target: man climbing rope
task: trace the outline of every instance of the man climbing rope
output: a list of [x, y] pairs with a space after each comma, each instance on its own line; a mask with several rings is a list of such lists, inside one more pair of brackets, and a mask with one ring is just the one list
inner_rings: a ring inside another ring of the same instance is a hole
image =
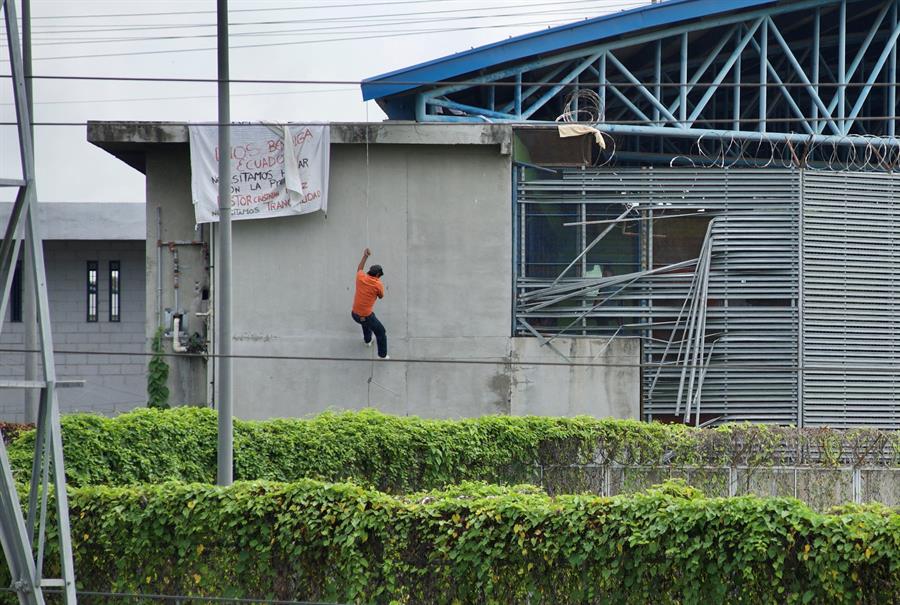
[[384, 297], [384, 286], [380, 279], [383, 275], [383, 268], [379, 265], [372, 265], [366, 273], [365, 266], [371, 253], [369, 248], [365, 248], [357, 269], [355, 285], [355, 295], [351, 315], [354, 321], [362, 326], [363, 338], [366, 345], [371, 346], [373, 332], [377, 342], [378, 357], [382, 359], [389, 359], [387, 352], [387, 338], [385, 328], [375, 315], [373, 311], [376, 300]]

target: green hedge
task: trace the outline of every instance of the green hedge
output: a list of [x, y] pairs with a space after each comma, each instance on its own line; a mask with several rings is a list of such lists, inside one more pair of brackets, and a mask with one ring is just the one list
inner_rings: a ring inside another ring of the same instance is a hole
[[[309, 477], [333, 482], [347, 479], [393, 493], [436, 488], [466, 480], [512, 483], [538, 483], [538, 469], [590, 461], [629, 464], [747, 464], [769, 466], [778, 463], [785, 452], [814, 452], [818, 464], [871, 462], [887, 465], [900, 465], [900, 432], [801, 430], [747, 425], [728, 426], [710, 430], [624, 420], [494, 416], [455, 421], [390, 416], [369, 410], [355, 413], [325, 413], [308, 420], [295, 419], [254, 422], [235, 421], [235, 478], [292, 481]], [[165, 481], [215, 482], [216, 415], [209, 409], [183, 407], [170, 410], [140, 410], [111, 419], [93, 415], [67, 415], [62, 418], [67, 477], [72, 485], [154, 483]], [[20, 480], [30, 472], [34, 432], [23, 435], [10, 446], [10, 458]]]
[[673, 484], [638, 495], [609, 498], [586, 496], [549, 497], [535, 487], [505, 488], [469, 483], [441, 491], [396, 497], [348, 484], [329, 484], [306, 480], [290, 484], [250, 482], [223, 489], [211, 485], [171, 483], [129, 487], [90, 486], [71, 490], [70, 501], [76, 565], [81, 589], [174, 594], [336, 601], [348, 603], [508, 604], [661, 603], [900, 603], [900, 515], [882, 507], [848, 507], [836, 514], [819, 515], [795, 500], [753, 498], [709, 499], [682, 485]]

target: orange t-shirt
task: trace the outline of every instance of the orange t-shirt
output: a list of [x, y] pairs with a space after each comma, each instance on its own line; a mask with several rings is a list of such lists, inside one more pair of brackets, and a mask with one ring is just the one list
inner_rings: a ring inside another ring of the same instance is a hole
[[384, 295], [384, 287], [380, 279], [369, 275], [363, 271], [358, 271], [356, 275], [356, 281], [355, 294], [352, 311], [361, 317], [365, 317], [372, 314], [376, 298], [382, 298]]

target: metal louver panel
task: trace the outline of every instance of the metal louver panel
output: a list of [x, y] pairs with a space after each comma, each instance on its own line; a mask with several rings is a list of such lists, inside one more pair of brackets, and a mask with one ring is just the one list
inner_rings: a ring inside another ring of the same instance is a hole
[[[900, 240], [900, 203], [893, 197], [900, 192], [900, 177], [891, 174], [771, 169], [636, 169], [565, 169], [550, 177], [517, 182], [517, 263], [516, 331], [524, 335], [586, 337], [641, 338], [643, 356], [642, 395], [644, 416], [648, 419], [677, 417], [687, 421], [751, 421], [790, 424], [900, 428], [900, 381], [890, 369], [900, 361]], [[591, 207], [606, 203], [614, 217], [631, 204], [631, 235], [640, 237], [640, 266], [623, 275], [598, 277], [582, 257], [581, 267], [556, 277], [569, 260], [529, 273], [526, 218], [552, 208], [558, 222], [543, 236], [542, 249], [551, 249], [561, 233], [573, 255], [584, 254], [595, 232], [583, 231], [577, 243], [568, 230], [590, 220]], [[665, 230], [673, 215], [701, 217], [702, 231]]]
[[900, 353], [900, 267], [898, 231], [900, 224], [900, 204], [894, 197], [900, 190], [897, 176], [889, 174], [861, 173], [820, 173], [807, 171], [803, 177], [803, 327], [802, 350], [803, 416], [806, 425], [828, 425], [836, 427], [900, 427], [900, 380], [885, 368], [896, 367]]
[[[798, 363], [798, 288], [799, 172], [788, 170], [673, 169], [590, 169], [561, 171], [557, 176], [529, 181], [520, 179], [517, 190], [521, 219], [529, 212], [528, 206], [564, 208], [568, 205], [632, 204], [641, 221], [642, 253], [640, 278], [616, 286], [613, 304], [591, 309], [593, 300], [577, 293], [578, 278], [559, 282], [576, 293], [569, 297], [546, 297], [553, 305], [539, 303], [541, 291], [554, 292], [553, 280], [526, 275], [527, 246], [520, 238], [517, 317], [546, 335], [569, 318], [588, 312], [582, 335], [611, 335], [590, 332], [591, 320], [615, 326], [631, 321], [648, 327], [628, 336], [641, 338], [645, 367], [643, 374], [643, 408], [647, 419], [690, 414], [692, 422], [696, 417], [788, 423], [797, 423], [798, 377], [793, 369]], [[677, 258], [663, 246], [678, 244], [672, 239], [657, 240], [652, 230], [663, 214], [701, 217], [710, 222], [705, 239], [700, 237]], [[654, 272], [667, 264], [693, 260], [705, 250], [701, 276], [693, 265], [669, 272]], [[692, 298], [699, 302], [686, 311], [682, 307]], [[518, 230], [521, 238], [526, 234], [524, 219]]]

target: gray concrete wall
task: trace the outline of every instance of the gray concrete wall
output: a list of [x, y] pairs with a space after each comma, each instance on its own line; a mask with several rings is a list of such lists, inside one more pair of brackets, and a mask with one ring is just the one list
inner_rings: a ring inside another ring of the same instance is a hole
[[[384, 265], [386, 297], [376, 305], [376, 313], [388, 330], [390, 355], [396, 359], [481, 360], [518, 358], [525, 361], [558, 362], [562, 359], [530, 338], [510, 338], [512, 297], [510, 160], [494, 146], [440, 146], [374, 145], [369, 147], [368, 164], [364, 145], [334, 145], [332, 151], [329, 215], [234, 222], [235, 311], [233, 316], [236, 354], [317, 357], [358, 357], [375, 354], [362, 346], [361, 330], [350, 318], [356, 266], [366, 244], [373, 250], [371, 262]], [[372, 406], [391, 413], [439, 417], [463, 417], [497, 413], [637, 417], [638, 370], [519, 366], [424, 363], [240, 360], [235, 361], [236, 415], [247, 418], [306, 415], [328, 409], [355, 409]], [[580, 357], [600, 352], [600, 343], [566, 339], [558, 343]], [[607, 349], [606, 355], [640, 357], [636, 343], [620, 340]]]
[[[111, 414], [130, 410], [146, 403], [146, 358], [139, 356], [115, 355], [119, 353], [142, 353], [145, 349], [144, 321], [145, 317], [145, 267], [142, 241], [74, 241], [47, 241], [44, 245], [54, 345], [57, 350], [72, 350], [80, 353], [56, 355], [57, 371], [60, 378], [82, 379], [86, 381], [84, 388], [59, 389], [59, 400], [61, 412], [88, 411]], [[99, 306], [98, 323], [86, 322], [86, 264], [89, 259], [99, 261]], [[20, 390], [1, 390], [0, 395], [0, 420], [20, 422], [25, 420], [24, 392]], [[112, 259], [121, 262], [121, 322], [109, 322], [109, 264]], [[5, 353], [0, 358], [0, 377], [11, 379], [24, 379], [24, 355]], [[0, 346], [23, 346], [23, 324], [6, 321], [0, 339]], [[102, 352], [102, 355], [88, 355], [87, 352]]]
[[[518, 415], [589, 416], [639, 419], [640, 369], [640, 341], [632, 338], [619, 338], [610, 343], [607, 339], [555, 338], [551, 344], [564, 358], [534, 338], [521, 337], [512, 339], [512, 357], [519, 361], [512, 376], [512, 412]], [[561, 365], [536, 366], [528, 364], [529, 359]], [[583, 363], [597, 363], [592, 367], [570, 365], [567, 360]]]
[[[190, 186], [189, 152], [187, 146], [174, 146], [164, 150], [155, 150], [147, 154], [147, 193], [146, 216], [147, 232], [145, 254], [147, 287], [146, 292], [146, 336], [149, 343], [158, 327], [162, 325], [170, 336], [172, 324], [167, 318], [174, 312], [185, 313], [188, 319], [185, 329], [189, 334], [195, 331], [205, 335], [205, 321], [191, 314], [191, 308], [202, 289], [209, 286], [209, 272], [205, 249], [199, 245], [191, 245], [186, 242], [208, 241], [208, 226], [195, 226]], [[210, 399], [207, 393], [207, 363], [201, 360], [168, 358], [170, 404], [206, 405]], [[171, 354], [171, 339], [167, 337], [165, 348]], [[178, 274], [176, 278], [176, 251], [177, 255]]]
[[[235, 324], [235, 353], [339, 357], [361, 357], [375, 353], [362, 345], [361, 329], [350, 317], [356, 267], [364, 246], [372, 248], [371, 262], [384, 265], [385, 299], [377, 303], [375, 312], [387, 328], [390, 354], [395, 358], [505, 358], [509, 352], [510, 300], [510, 164], [496, 147], [370, 145], [367, 164], [365, 145], [336, 145], [332, 147], [331, 184], [328, 217], [320, 214], [281, 219], [234, 222]], [[308, 414], [330, 408], [360, 408], [369, 405], [394, 413], [433, 416], [468, 416], [509, 411], [509, 393], [493, 388], [504, 368], [491, 366], [238, 360], [235, 365], [237, 415], [256, 418]]]
[[[348, 361], [304, 359], [235, 359], [235, 415], [244, 418], [305, 416], [329, 409], [356, 409], [371, 406], [390, 413], [455, 418], [496, 413], [638, 417], [640, 379], [637, 369], [576, 369], [535, 364], [562, 361], [556, 353], [528, 338], [511, 338], [512, 307], [511, 130], [500, 126], [384, 125], [332, 125], [329, 212], [296, 217], [234, 221], [234, 352], [240, 356], [374, 358], [374, 350], [363, 347], [361, 330], [350, 318], [356, 267], [364, 246], [373, 249], [372, 262], [384, 265], [386, 296], [375, 309], [388, 331], [390, 354], [395, 360], [501, 361], [497, 364]], [[158, 307], [175, 308], [172, 256], [166, 248], [158, 260], [156, 240], [214, 240], [214, 229], [194, 229], [186, 128], [146, 126], [100, 128], [95, 125], [88, 138], [128, 161], [138, 158], [147, 175], [147, 337], [159, 326]], [[201, 362], [170, 358], [172, 402], [201, 404], [215, 394], [215, 376]], [[601, 343], [561, 340], [554, 344], [578, 355], [636, 363], [640, 352], [634, 341], [616, 340], [603, 352]], [[181, 308], [189, 311], [185, 296], [192, 286], [209, 278], [200, 247], [185, 247], [180, 254]], [[157, 300], [157, 263], [162, 263], [162, 303]], [[162, 235], [157, 234], [157, 207], [162, 210]]]

